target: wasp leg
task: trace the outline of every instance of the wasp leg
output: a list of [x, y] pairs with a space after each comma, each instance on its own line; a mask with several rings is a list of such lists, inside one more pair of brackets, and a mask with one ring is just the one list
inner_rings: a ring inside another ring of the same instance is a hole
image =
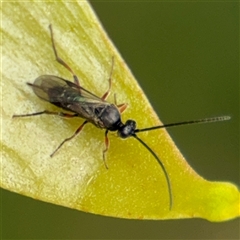
[[84, 121], [82, 125], [80, 125], [73, 135], [70, 137], [65, 139], [55, 150], [50, 156], [51, 157], [53, 157], [57, 151], [61, 148], [64, 143], [72, 139], [81, 132], [81, 131], [86, 123], [88, 123], [88, 121]]
[[112, 65], [109, 77], [109, 85], [108, 89], [101, 98], [102, 100], [106, 100], [109, 95], [111, 90], [112, 81], [112, 77], [114, 62], [114, 57], [112, 57]]
[[117, 105], [117, 107], [120, 113], [123, 113], [126, 109], [128, 106], [126, 103], [121, 104]]
[[115, 92], [114, 95], [114, 102], [116, 106], [118, 105], [117, 102], [117, 97]]
[[103, 158], [104, 164], [106, 168], [107, 170], [108, 168], [106, 161], [105, 156], [105, 155], [109, 148], [109, 140], [107, 134], [108, 134], [108, 130], [106, 130], [105, 133], [105, 149], [103, 151]]
[[17, 115], [13, 115], [12, 118], [23, 117], [35, 116], [45, 114], [53, 115], [57, 115], [61, 117], [70, 118], [76, 117], [79, 115], [75, 114], [71, 114], [60, 112], [53, 112], [46, 110], [43, 111], [34, 113], [26, 114]]
[[123, 113], [126, 109], [128, 106], [126, 103], [121, 104], [117, 104], [116, 92], [114, 95], [114, 102], [118, 109], [120, 113]]
[[50, 23], [49, 27], [51, 36], [52, 45], [55, 57], [57, 62], [59, 63], [67, 69], [72, 73], [75, 84], [78, 84], [76, 85], [80, 86], [80, 83], [78, 78], [74, 72], [68, 65], [68, 64], [63, 61], [58, 55], [55, 45], [53, 33], [52, 26]]

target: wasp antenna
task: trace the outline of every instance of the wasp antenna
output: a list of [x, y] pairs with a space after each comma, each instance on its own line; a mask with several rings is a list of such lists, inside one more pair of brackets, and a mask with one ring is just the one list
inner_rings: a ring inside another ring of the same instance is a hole
[[202, 119], [194, 120], [181, 122], [166, 124], [152, 127], [141, 129], [137, 129], [134, 131], [135, 133], [140, 132], [148, 131], [162, 128], [166, 128], [178, 126], [183, 125], [197, 124], [202, 123], [208, 123], [212, 122], [223, 121], [229, 120], [232, 118], [229, 116], [221, 116], [219, 117], [206, 118]]
[[157, 161], [161, 167], [165, 176], [168, 187], [169, 197], [169, 210], [173, 209], [172, 208], [172, 202], [173, 204], [172, 196], [172, 192], [170, 180], [167, 172], [163, 164], [154, 151], [141, 139], [135, 134], [131, 136], [133, 137], [139, 141], [154, 157]]

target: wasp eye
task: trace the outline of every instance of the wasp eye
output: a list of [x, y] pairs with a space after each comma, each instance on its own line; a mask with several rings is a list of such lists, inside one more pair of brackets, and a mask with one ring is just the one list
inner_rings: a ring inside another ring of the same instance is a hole
[[118, 130], [118, 136], [122, 138], [126, 138], [132, 136], [135, 132], [136, 126], [136, 122], [132, 120], [127, 120], [125, 124]]

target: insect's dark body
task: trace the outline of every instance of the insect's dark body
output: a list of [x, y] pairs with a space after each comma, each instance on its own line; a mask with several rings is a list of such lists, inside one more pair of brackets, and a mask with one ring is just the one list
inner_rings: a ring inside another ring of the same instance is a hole
[[76, 117], [80, 117], [85, 119], [95, 125], [96, 127], [113, 131], [117, 131], [122, 126], [123, 126], [120, 113], [116, 105], [103, 100], [99, 98], [85, 89], [69, 81], [62, 78], [50, 75], [42, 75], [35, 80], [34, 84], [30, 84], [34, 91], [36, 95], [42, 99], [47, 101], [65, 110], [70, 111], [74, 113]]

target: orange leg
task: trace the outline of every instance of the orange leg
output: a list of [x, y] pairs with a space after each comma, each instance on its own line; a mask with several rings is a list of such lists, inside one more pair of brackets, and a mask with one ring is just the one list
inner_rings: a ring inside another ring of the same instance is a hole
[[12, 118], [22, 117], [35, 116], [44, 114], [53, 115], [57, 115], [61, 117], [67, 118], [71, 118], [76, 117], [79, 115], [77, 114], [71, 114], [60, 112], [53, 112], [46, 110], [43, 111], [34, 113], [26, 114], [17, 115], [13, 115]]
[[128, 106], [126, 103], [121, 104], [117, 105], [117, 107], [121, 114], [122, 113], [123, 113], [126, 109]]
[[109, 144], [110, 144], [107, 134], [108, 134], [108, 130], [106, 130], [105, 133], [105, 149], [103, 151], [103, 158], [104, 164], [107, 170], [108, 168], [106, 161], [105, 155], [109, 148]]
[[114, 57], [112, 57], [112, 65], [109, 78], [109, 85], [108, 89], [101, 98], [102, 100], [106, 100], [109, 95], [111, 90], [112, 81], [112, 77], [114, 62]]
[[121, 104], [117, 104], [116, 92], [114, 95], [114, 100], [115, 104], [117, 107], [120, 113], [123, 113], [126, 109], [128, 105], [125, 103]]
[[71, 137], [65, 139], [56, 149], [50, 156], [51, 157], [53, 157], [57, 151], [61, 148], [64, 143], [72, 139], [77, 135], [80, 133], [84, 126], [84, 125], [88, 123], [88, 121], [84, 121], [82, 125], [79, 126], [79, 127]]
[[78, 78], [74, 72], [68, 65], [68, 64], [63, 61], [58, 55], [55, 45], [53, 34], [52, 26], [50, 23], [49, 27], [51, 36], [52, 45], [55, 57], [57, 62], [59, 63], [67, 69], [72, 73], [75, 84], [78, 84], [76, 85], [80, 86], [80, 83]]

